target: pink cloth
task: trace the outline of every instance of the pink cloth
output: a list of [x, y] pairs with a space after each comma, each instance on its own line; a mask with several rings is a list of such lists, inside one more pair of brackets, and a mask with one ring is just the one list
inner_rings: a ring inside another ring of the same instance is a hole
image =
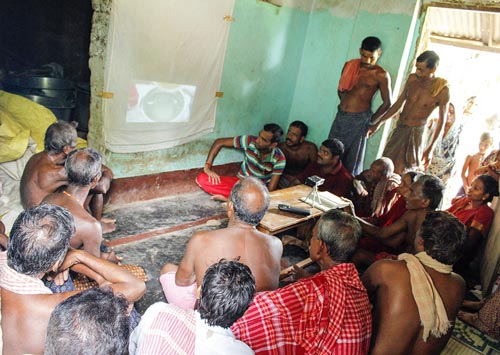
[[180, 286], [176, 285], [175, 280], [175, 272], [167, 272], [169, 273], [162, 274], [159, 279], [165, 296], [168, 302], [177, 306], [183, 309], [189, 310], [193, 310], [195, 308], [196, 300], [196, 295], [197, 285], [195, 281], [192, 285], [186, 286]]
[[339, 79], [338, 91], [342, 92], [345, 91], [350, 91], [356, 83], [358, 79], [361, 60], [359, 59], [353, 59], [353, 60], [346, 62], [344, 66], [340, 80]]
[[51, 290], [45, 286], [41, 280], [37, 278], [18, 273], [7, 265], [7, 252], [0, 252], [0, 286], [1, 288], [14, 293], [24, 295], [47, 294], [52, 294]]
[[222, 195], [227, 198], [228, 198], [233, 187], [239, 180], [239, 178], [235, 176], [220, 176], [220, 184], [215, 184], [209, 181], [209, 177], [206, 173], [202, 172], [196, 177], [196, 182], [200, 187], [202, 189], [208, 193], [214, 195]]

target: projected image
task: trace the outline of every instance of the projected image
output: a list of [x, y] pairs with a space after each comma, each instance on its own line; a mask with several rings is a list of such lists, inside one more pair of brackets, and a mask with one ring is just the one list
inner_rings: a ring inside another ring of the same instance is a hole
[[189, 121], [191, 114], [191, 110], [196, 90], [196, 86], [174, 84], [170, 83], [148, 82], [139, 82], [137, 81], [132, 83], [129, 89], [129, 94], [126, 118], [127, 122], [134, 122], [138, 123], [145, 122], [163, 122], [168, 123], [185, 122]]

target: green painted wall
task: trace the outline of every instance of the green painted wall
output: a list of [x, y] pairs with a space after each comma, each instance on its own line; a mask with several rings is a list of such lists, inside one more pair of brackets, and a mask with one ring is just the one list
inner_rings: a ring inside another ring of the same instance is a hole
[[[368, 35], [378, 35], [383, 42], [384, 53], [379, 63], [390, 72], [394, 82], [396, 73], [400, 70], [401, 60], [412, 18], [412, 11], [407, 10], [415, 7], [417, 0], [408, 0], [403, 7], [397, 0], [309, 0], [311, 11], [286, 3], [281, 8], [258, 0], [236, 0], [233, 15], [235, 20], [231, 25], [221, 84], [225, 96], [218, 101], [215, 131], [193, 142], [169, 149], [131, 154], [118, 154], [105, 151], [106, 164], [112, 168], [116, 177], [126, 177], [202, 167], [214, 138], [257, 133], [265, 123], [274, 122], [280, 124], [285, 131], [289, 123], [297, 118], [303, 120], [310, 125], [309, 139], [317, 143], [325, 139], [329, 131], [338, 103], [336, 89], [343, 63], [347, 60], [358, 56], [358, 50], [361, 40]], [[102, 119], [99, 115], [99, 101], [95, 100], [90, 129], [90, 144], [103, 151], [102, 132]], [[95, 42], [91, 47], [91, 51], [97, 54], [90, 59], [96, 69], [92, 69], [94, 91], [99, 91], [100, 77], [104, 53]], [[215, 164], [222, 164], [241, 160], [241, 155], [233, 150], [225, 148], [216, 159]], [[370, 162], [375, 157], [380, 139], [380, 134], [370, 140], [366, 161]], [[93, 0], [94, 10], [102, 12], [103, 18], [110, 11], [109, 0]], [[105, 20], [100, 20], [100, 28], [95, 23], [97, 19], [95, 14], [93, 36], [102, 34], [107, 24]], [[105, 49], [106, 39], [99, 37]]]
[[[406, 67], [406, 61], [402, 61], [408, 35], [412, 22], [413, 13], [407, 11], [403, 13], [375, 13], [363, 10], [358, 11], [353, 14], [333, 6], [332, 8], [311, 13], [304, 52], [289, 122], [298, 119], [303, 119], [311, 125], [308, 139], [318, 144], [327, 137], [340, 100], [337, 95], [337, 86], [343, 65], [348, 60], [359, 57], [359, 49], [362, 39], [370, 35], [379, 37], [383, 44], [383, 54], [378, 63], [390, 73], [393, 87], [399, 70], [402, 65]], [[382, 135], [381, 131], [368, 141], [365, 166], [369, 166], [370, 162], [377, 158], [377, 153]], [[373, 105], [374, 111], [382, 101], [377, 93]], [[380, 7], [387, 9], [382, 3]]]
[[[267, 3], [253, 0], [236, 0], [233, 15], [235, 19], [230, 29], [221, 85], [224, 96], [218, 102], [215, 131], [198, 140], [170, 149], [130, 154], [119, 154], [107, 152], [106, 161], [117, 177], [125, 177], [157, 173], [167, 171], [183, 170], [203, 166], [209, 149], [215, 138], [222, 137], [229, 137], [242, 134], [257, 134], [265, 123], [274, 122], [286, 128], [295, 90], [309, 14], [300, 10], [283, 7], [277, 7]], [[242, 160], [242, 156], [236, 151], [229, 149], [223, 149], [216, 159], [215, 164], [220, 164]]]

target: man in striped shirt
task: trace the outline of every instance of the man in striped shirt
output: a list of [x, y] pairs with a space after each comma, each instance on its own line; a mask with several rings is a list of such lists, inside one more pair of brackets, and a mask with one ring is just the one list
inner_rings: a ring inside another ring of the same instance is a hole
[[[369, 347], [372, 328], [370, 306], [367, 293], [354, 266], [350, 261], [355, 251], [361, 232], [361, 227], [354, 217], [337, 210], [331, 210], [323, 214], [314, 229], [310, 247], [310, 258], [318, 264], [322, 271], [314, 276], [305, 278], [280, 289], [258, 293], [246, 313], [231, 328], [236, 337], [250, 346], [256, 354], [288, 355], [367, 354]], [[303, 277], [307, 274], [303, 269], [295, 268], [294, 277]]]
[[[245, 176], [253, 176], [258, 178], [264, 182], [270, 191], [277, 189], [280, 178], [284, 170], [286, 163], [286, 159], [284, 154], [278, 147], [283, 135], [283, 131], [278, 124], [271, 123], [264, 125], [258, 136], [246, 135], [227, 138], [218, 138], [213, 144], [209, 152], [204, 168], [204, 172], [199, 175], [196, 179], [197, 184], [205, 191], [213, 195], [215, 199], [223, 200], [227, 200], [231, 190], [235, 183], [241, 178]], [[212, 168], [213, 163], [218, 153], [223, 147], [234, 148], [244, 151], [244, 159], [236, 176], [219, 176]]]

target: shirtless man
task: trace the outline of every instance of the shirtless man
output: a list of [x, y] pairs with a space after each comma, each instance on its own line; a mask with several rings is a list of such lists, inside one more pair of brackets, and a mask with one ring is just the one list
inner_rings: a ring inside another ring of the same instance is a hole
[[289, 187], [292, 180], [305, 170], [306, 167], [312, 162], [316, 161], [318, 150], [315, 144], [305, 140], [308, 130], [307, 125], [301, 121], [295, 121], [290, 124], [286, 137], [285, 142], [280, 143], [279, 147], [286, 157], [286, 164], [285, 169], [279, 183], [280, 188], [284, 188]]
[[[442, 133], [444, 125], [444, 119], [447, 113], [450, 96], [446, 80], [434, 76], [439, 63], [439, 57], [434, 51], [425, 51], [417, 57], [416, 72], [410, 75], [401, 94], [397, 100], [378, 122], [372, 120], [373, 125], [368, 129], [368, 136], [373, 135], [385, 121], [394, 117], [401, 112], [397, 125], [386, 144], [383, 154], [393, 160], [396, 173], [401, 173], [406, 169], [422, 167], [425, 172], [431, 160], [435, 145]], [[437, 106], [439, 110], [439, 115], [434, 132], [427, 146], [424, 150], [425, 140], [423, 136], [429, 117]]]
[[[60, 188], [68, 183], [64, 164], [69, 153], [75, 149], [77, 145], [77, 134], [76, 127], [73, 123], [61, 122], [56, 122], [48, 127], [45, 136], [44, 144], [45, 150], [32, 156], [26, 165], [20, 182], [21, 201], [24, 209], [30, 208], [39, 204], [46, 195], [56, 192]], [[90, 192], [85, 203], [86, 210], [92, 213], [96, 219], [100, 222], [104, 233], [112, 232], [116, 228], [115, 221], [106, 218], [102, 218], [103, 202], [103, 195], [108, 192], [113, 176], [112, 171], [103, 164], [101, 177], [98, 183]]]
[[[329, 138], [336, 138], [345, 144], [345, 152], [342, 160], [347, 169], [354, 175], [362, 173], [366, 144], [367, 133], [370, 122], [375, 122], [388, 110], [391, 104], [390, 100], [391, 96], [390, 76], [384, 69], [376, 64], [382, 52], [381, 47], [381, 41], [375, 37], [367, 37], [362, 42], [360, 50], [361, 58], [349, 61], [344, 66], [338, 88], [338, 93], [340, 100], [338, 111], [329, 134]], [[380, 90], [382, 103], [372, 115], [372, 100], [378, 90]]]
[[[407, 212], [399, 219], [392, 224], [385, 227], [378, 227], [358, 217], [357, 218], [361, 225], [364, 235], [370, 236], [379, 239], [386, 245], [394, 249], [395, 255], [404, 252], [413, 252], [414, 241], [418, 231], [427, 213], [433, 211], [439, 207], [442, 199], [444, 187], [439, 179], [435, 176], [426, 174], [421, 176], [411, 185], [409, 195], [406, 201], [406, 206]], [[355, 255], [355, 260], [365, 260], [370, 259], [371, 263], [376, 255], [360, 248]]]
[[67, 155], [77, 147], [77, 133], [76, 128], [72, 123], [62, 122], [58, 122], [49, 126], [45, 134], [44, 145], [44, 151], [37, 153], [30, 158], [24, 169], [20, 184], [21, 201], [24, 209], [27, 209], [39, 205], [43, 198], [49, 194], [54, 192], [59, 188], [67, 184], [67, 179], [64, 166]]
[[72, 248], [79, 249], [83, 247], [83, 250], [97, 257], [102, 257], [111, 261], [120, 261], [113, 253], [101, 253], [100, 249], [102, 240], [102, 230], [101, 225], [84, 207], [84, 203], [88, 195], [90, 190], [96, 186], [101, 176], [102, 164], [102, 158], [99, 152], [91, 148], [84, 148], [77, 150], [73, 150], [68, 156], [65, 163], [65, 168], [68, 184], [63, 192], [49, 194], [43, 200], [43, 202], [64, 207], [68, 209], [74, 217], [76, 230], [75, 234], [72, 236], [70, 244]]
[[[367, 269], [362, 277], [362, 281], [368, 292], [373, 304], [373, 331], [370, 355], [403, 354], [419, 354], [438, 355], [445, 346], [452, 333], [455, 319], [465, 295], [465, 282], [459, 275], [452, 272], [452, 266], [461, 255], [466, 237], [465, 229], [458, 219], [446, 212], [431, 212], [426, 216], [415, 242], [416, 255], [404, 254], [400, 255], [397, 261], [391, 260], [380, 260]], [[430, 280], [425, 282], [414, 282], [413, 276]], [[427, 298], [424, 291], [429, 291]]]
[[115, 294], [123, 296], [131, 304], [141, 298], [145, 291], [145, 284], [127, 271], [114, 264], [93, 256], [81, 250], [69, 249], [70, 239], [75, 229], [72, 216], [64, 207], [43, 204], [21, 212], [12, 229], [7, 252], [0, 253], [0, 281], [2, 305], [1, 309], [3, 340], [3, 353], [15, 355], [26, 354], [43, 354], [48, 323], [52, 311], [60, 302], [77, 293], [76, 291], [53, 294], [41, 280], [45, 275], [60, 271], [67, 275], [69, 269], [82, 273], [97, 281], [101, 287], [110, 287]]
[[208, 267], [223, 258], [231, 260], [239, 257], [239, 261], [249, 266], [255, 278], [257, 291], [272, 290], [278, 288], [280, 268], [280, 260], [282, 253], [282, 243], [278, 238], [257, 231], [256, 226], [263, 217], [267, 210], [270, 198], [266, 187], [260, 180], [253, 177], [244, 177], [232, 189], [227, 206], [228, 221], [228, 227], [224, 229], [197, 232], [190, 239], [185, 253], [179, 265], [165, 264], [161, 271], [160, 281], [168, 302], [185, 309], [193, 309], [196, 301], [196, 288], [200, 286], [205, 272]]

